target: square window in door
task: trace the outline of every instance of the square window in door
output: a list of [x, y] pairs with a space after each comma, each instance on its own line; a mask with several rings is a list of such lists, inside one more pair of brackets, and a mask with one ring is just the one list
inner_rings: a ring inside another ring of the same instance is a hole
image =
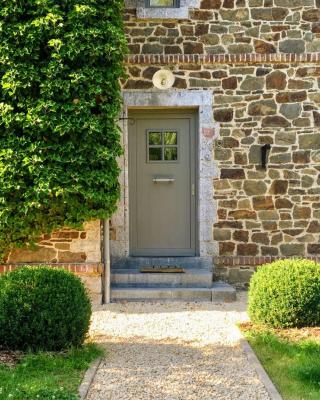
[[178, 162], [178, 131], [169, 131], [163, 130], [159, 131], [152, 130], [148, 130], [146, 135], [147, 139], [147, 162]]

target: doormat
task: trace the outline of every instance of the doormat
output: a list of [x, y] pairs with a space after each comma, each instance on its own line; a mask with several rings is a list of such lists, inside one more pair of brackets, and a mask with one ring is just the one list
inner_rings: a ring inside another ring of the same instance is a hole
[[185, 272], [184, 268], [176, 266], [166, 265], [154, 265], [150, 266], [146, 266], [140, 267], [140, 272], [143, 273], [185, 273]]

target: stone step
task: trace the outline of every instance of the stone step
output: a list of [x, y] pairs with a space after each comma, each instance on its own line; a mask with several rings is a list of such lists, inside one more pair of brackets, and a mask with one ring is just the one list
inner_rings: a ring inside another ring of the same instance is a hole
[[115, 287], [121, 286], [122, 287], [140, 287], [144, 288], [161, 287], [195, 287], [210, 288], [212, 284], [212, 272], [205, 270], [186, 269], [184, 273], [167, 273], [163, 272], [159, 273], [141, 273], [137, 270], [129, 269], [116, 269], [112, 271], [111, 278], [111, 284]]
[[212, 271], [212, 258], [208, 257], [126, 257], [128, 258], [114, 259], [111, 260], [111, 264], [112, 270], [123, 269], [130, 269], [139, 270], [140, 267], [153, 266], [174, 266], [181, 267], [185, 269], [202, 269]]
[[236, 292], [234, 288], [227, 284], [218, 282], [215, 282], [211, 288], [160, 288], [162, 287], [154, 288], [142, 288], [114, 287], [111, 288], [111, 299], [113, 302], [122, 301], [192, 301], [225, 302], [231, 302], [236, 300]]

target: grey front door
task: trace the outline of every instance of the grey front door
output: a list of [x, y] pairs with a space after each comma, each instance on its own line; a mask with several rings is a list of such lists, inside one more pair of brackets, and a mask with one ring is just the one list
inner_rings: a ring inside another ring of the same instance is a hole
[[189, 111], [177, 112], [158, 110], [151, 110], [147, 111], [133, 111], [129, 113], [129, 168], [130, 226], [130, 253], [134, 256], [189, 256], [196, 255], [196, 202], [195, 161], [196, 145], [195, 141], [196, 123], [196, 114]]

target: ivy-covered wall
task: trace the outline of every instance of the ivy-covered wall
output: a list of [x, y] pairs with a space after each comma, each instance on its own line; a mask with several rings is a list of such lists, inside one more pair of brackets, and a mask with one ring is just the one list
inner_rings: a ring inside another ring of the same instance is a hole
[[52, 231], [65, 227], [81, 229], [84, 222], [107, 217], [115, 210], [119, 194], [117, 157], [121, 154], [120, 135], [116, 120], [121, 106], [119, 78], [123, 76], [123, 55], [127, 49], [123, 30], [122, 0], [70, 0], [62, 1], [54, 0], [32, 1], [0, 0], [0, 144], [0, 254], [8, 257], [14, 246], [36, 241], [41, 235], [50, 235]]

